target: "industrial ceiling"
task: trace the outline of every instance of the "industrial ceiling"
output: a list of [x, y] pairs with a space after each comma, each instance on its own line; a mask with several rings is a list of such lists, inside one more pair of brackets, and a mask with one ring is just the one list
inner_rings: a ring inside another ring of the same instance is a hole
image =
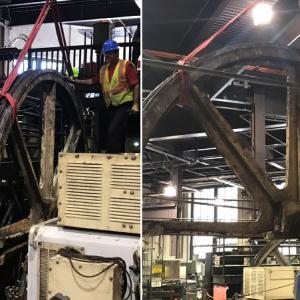
[[[237, 177], [205, 133], [204, 129], [200, 129], [191, 113], [182, 103], [182, 99], [178, 99], [179, 104], [174, 106], [161, 117], [145, 146], [144, 163], [144, 184], [150, 193], [158, 191], [161, 182], [167, 182], [172, 180], [171, 175], [176, 168], [180, 168], [182, 175], [182, 182], [184, 191], [195, 190], [210, 186], [223, 185], [226, 180], [231, 184], [239, 184]], [[144, 51], [144, 58], [159, 60], [176, 63], [174, 54], [187, 55], [198, 45], [209, 37], [253, 1], [249, 0], [237, 1], [232, 0], [216, 1], [197, 1], [189, 0], [183, 2], [179, 0], [167, 1], [152, 0], [143, 2], [143, 48], [154, 52]], [[273, 5], [274, 13], [274, 18], [270, 26], [260, 27], [254, 27], [250, 12], [244, 16], [216, 39], [200, 54], [200, 58], [213, 51], [243, 43], [270, 43], [289, 47], [298, 48], [299, 11], [298, 2], [294, 0], [280, 1], [268, 1]], [[247, 148], [251, 149], [252, 145], [251, 141], [253, 104], [255, 84], [248, 85], [243, 81], [210, 76], [203, 76], [200, 84]], [[267, 104], [265, 122], [266, 128], [266, 170], [272, 180], [278, 183], [285, 181], [286, 139], [286, 109], [285, 104], [286, 88], [266, 88], [267, 98], [273, 101]], [[152, 99], [146, 96], [164, 80], [174, 72], [175, 68], [166, 70], [162, 68], [145, 65], [143, 83], [145, 105]], [[245, 70], [243, 65], [229, 66], [231, 72], [279, 80], [284, 80], [281, 73], [273, 74], [262, 72], [253, 66]], [[169, 52], [167, 58], [156, 51]]]
[[[132, 16], [140, 16], [140, 11], [138, 6], [134, 0], [58, 0], [57, 2], [59, 6], [63, 23], [64, 22], [87, 20], [94, 20], [104, 18], [116, 18]], [[0, 2], [0, 7], [3, 19], [7, 21], [10, 26], [14, 26], [30, 24], [34, 23], [45, 1], [33, 0], [24, 1], [20, 0], [4, 0]], [[46, 18], [46, 22], [52, 22], [52, 17], [51, 14]]]

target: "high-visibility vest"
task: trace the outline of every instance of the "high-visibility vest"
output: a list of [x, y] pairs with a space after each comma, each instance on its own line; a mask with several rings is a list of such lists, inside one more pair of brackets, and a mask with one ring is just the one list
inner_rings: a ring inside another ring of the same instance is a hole
[[126, 65], [127, 61], [123, 60], [120, 60], [115, 68], [111, 81], [109, 81], [109, 77], [108, 64], [101, 67], [100, 72], [100, 82], [105, 101], [107, 106], [111, 105], [117, 106], [124, 103], [129, 101], [133, 101], [133, 91], [128, 84], [126, 77]]

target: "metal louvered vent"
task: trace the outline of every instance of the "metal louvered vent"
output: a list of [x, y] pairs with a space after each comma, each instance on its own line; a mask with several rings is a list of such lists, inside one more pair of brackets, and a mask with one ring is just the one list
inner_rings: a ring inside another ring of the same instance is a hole
[[100, 230], [133, 233], [139, 233], [140, 229], [140, 161], [139, 154], [110, 155], [100, 154], [60, 154], [58, 182], [59, 187], [58, 200], [58, 207], [59, 225]]
[[66, 218], [74, 218], [99, 221], [101, 217], [102, 191], [103, 171], [103, 167], [101, 163], [89, 163], [85, 164], [79, 163], [67, 162], [66, 179]]
[[243, 286], [243, 293], [245, 294], [249, 294], [250, 292], [249, 274], [249, 272], [244, 271]]
[[111, 171], [111, 191], [110, 214], [110, 222], [130, 222], [133, 224], [139, 224], [140, 220], [140, 201], [139, 197], [140, 185], [140, 169], [138, 165], [132, 165], [112, 164]]
[[38, 299], [43, 300], [47, 300], [48, 296], [48, 278], [49, 260], [50, 258], [55, 256], [57, 252], [56, 250], [53, 250], [41, 248], [40, 251], [40, 298]]
[[250, 295], [256, 299], [259, 299], [264, 297], [265, 283], [264, 273], [265, 273], [264, 269], [262, 268], [256, 267], [258, 268], [245, 268], [244, 271], [244, 276], [243, 283], [244, 281], [243, 289], [243, 293], [247, 295]]

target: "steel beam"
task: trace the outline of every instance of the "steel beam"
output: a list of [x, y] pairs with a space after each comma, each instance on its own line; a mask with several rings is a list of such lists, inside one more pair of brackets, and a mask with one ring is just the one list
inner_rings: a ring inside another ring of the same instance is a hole
[[253, 84], [265, 86], [280, 87], [286, 87], [290, 86], [300, 88], [300, 86], [295, 82], [286, 82], [278, 80], [270, 79], [263, 77], [254, 76], [250, 75], [246, 75], [237, 73], [233, 73], [225, 71], [221, 71], [208, 69], [203, 67], [197, 67], [189, 65], [181, 65], [177, 63], [146, 59], [143, 59], [143, 64], [162, 69], [173, 70], [179, 70], [187, 72], [198, 72], [202, 74], [218, 77], [220, 78], [235, 79], [246, 81]]
[[265, 165], [266, 153], [265, 149], [266, 145], [266, 140], [265, 133], [266, 129], [265, 122], [265, 114], [266, 98], [262, 88], [255, 85], [254, 92], [254, 106], [252, 114], [252, 123], [251, 121], [252, 129], [251, 139], [252, 141], [252, 150], [253, 156], [257, 162], [260, 167], [265, 171]]

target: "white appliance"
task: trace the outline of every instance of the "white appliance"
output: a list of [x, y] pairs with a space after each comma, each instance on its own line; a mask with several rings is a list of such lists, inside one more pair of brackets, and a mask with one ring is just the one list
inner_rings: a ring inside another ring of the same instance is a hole
[[245, 267], [243, 271], [243, 293], [245, 296], [245, 298], [252, 299], [270, 300], [273, 299], [294, 299], [294, 285], [295, 277], [298, 271], [299, 271], [299, 267], [287, 266], [271, 266], [267, 267]]
[[[136, 251], [139, 251], [139, 238], [131, 235], [109, 234], [101, 233], [93, 231], [64, 228], [49, 224], [43, 224], [32, 226], [29, 236], [28, 269], [28, 300], [47, 300], [59, 293], [73, 300], [80, 300], [84, 299], [93, 300], [105, 299], [112, 300], [120, 300], [120, 270], [115, 266], [106, 271], [98, 278], [85, 278], [74, 272], [74, 268], [81, 273], [87, 275], [95, 274], [107, 266], [104, 264], [72, 261], [73, 267], [70, 265], [70, 261], [58, 253], [59, 249], [63, 249], [67, 247], [71, 248], [85, 255], [94, 256], [100, 256], [109, 258], [114, 257], [120, 257], [126, 262], [126, 266], [132, 282], [131, 288], [128, 280], [126, 295], [132, 292], [132, 299], [135, 299], [134, 291], [136, 290], [139, 278], [139, 274], [135, 274], [129, 267], [135, 265], [133, 256]], [[106, 293], [104, 297], [102, 293]]]
[[136, 153], [118, 155], [104, 154], [92, 154], [84, 153], [80, 154], [64, 153], [59, 154], [58, 181], [58, 225], [99, 230], [140, 234], [140, 213], [141, 209], [140, 192], [140, 155]]

